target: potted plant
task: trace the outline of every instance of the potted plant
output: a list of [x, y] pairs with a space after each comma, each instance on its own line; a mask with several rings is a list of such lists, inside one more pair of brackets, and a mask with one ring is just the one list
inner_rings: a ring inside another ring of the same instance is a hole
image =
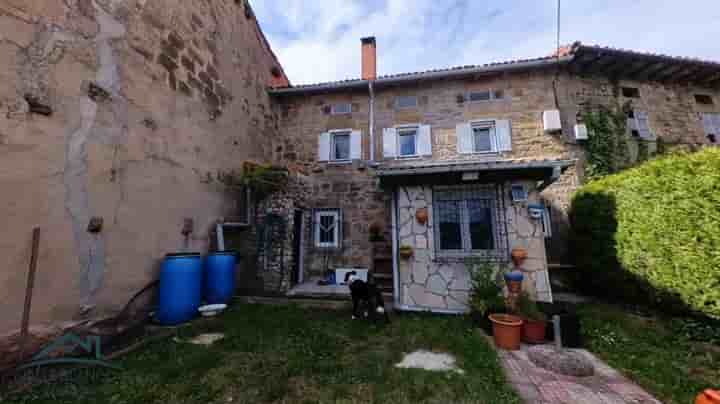
[[471, 277], [470, 281], [471, 283], [469, 303], [470, 314], [474, 324], [484, 329], [488, 334], [492, 334], [492, 325], [488, 318], [488, 313], [503, 312], [505, 306], [500, 287], [495, 280], [495, 272], [493, 268], [486, 263], [480, 264], [474, 264], [471, 262], [467, 264]]
[[520, 349], [520, 345], [522, 333], [523, 319], [517, 316], [510, 314], [493, 313], [488, 316], [493, 325], [493, 337], [496, 346], [502, 349], [511, 350], [516, 350]]
[[531, 299], [527, 293], [523, 293], [519, 296], [517, 304], [519, 316], [524, 320], [522, 332], [522, 338], [524, 342], [536, 344], [544, 342], [546, 334], [547, 317], [538, 307], [537, 303]]
[[410, 246], [406, 245], [402, 245], [399, 249], [399, 253], [400, 257], [404, 259], [408, 259], [412, 257], [413, 255], [413, 248]]

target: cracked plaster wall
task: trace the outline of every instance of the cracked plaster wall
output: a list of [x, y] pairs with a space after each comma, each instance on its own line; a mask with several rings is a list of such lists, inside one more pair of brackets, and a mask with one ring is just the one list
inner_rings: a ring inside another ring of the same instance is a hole
[[[435, 309], [466, 312], [470, 289], [470, 275], [468, 267], [464, 262], [455, 260], [446, 260], [436, 256], [434, 248], [434, 229], [432, 186], [406, 186], [398, 188], [397, 197], [398, 231], [397, 237], [400, 246], [409, 246], [413, 248], [413, 256], [408, 259], [399, 258], [399, 266], [400, 304], [426, 309]], [[541, 221], [529, 218], [526, 202], [513, 204], [507, 195], [503, 195], [505, 199], [507, 233], [509, 249], [520, 247], [527, 249], [529, 256], [523, 267], [526, 272], [523, 288], [532, 296], [536, 297], [536, 279], [542, 271], [547, 271], [546, 253]], [[540, 199], [532, 181], [523, 182], [529, 190], [529, 203], [537, 203]], [[416, 210], [427, 207], [428, 219], [424, 225], [416, 221]], [[504, 189], [511, 189], [507, 183]], [[510, 265], [508, 255], [506, 264]]]
[[[244, 3], [230, 0], [188, 2], [177, 0], [0, 0], [0, 211], [5, 225], [0, 237], [0, 334], [19, 328], [30, 250], [31, 228], [38, 224], [42, 229], [40, 253], [31, 318], [31, 324], [56, 323], [77, 319], [83, 306], [94, 307], [89, 316], [101, 316], [118, 311], [133, 294], [157, 276], [159, 261], [165, 253], [181, 249], [204, 250], [208, 247], [208, 231], [217, 218], [231, 214], [234, 204], [217, 184], [207, 181], [208, 174], [239, 167], [244, 159], [264, 161], [277, 134], [276, 123], [265, 88], [273, 79], [270, 69], [278, 64], [261, 38], [256, 21], [245, 14]], [[180, 234], [185, 217], [194, 219], [194, 232], [188, 241]], [[91, 217], [103, 217], [103, 230], [97, 234], [86, 232]], [[53, 110], [50, 116], [31, 112], [29, 100]]]

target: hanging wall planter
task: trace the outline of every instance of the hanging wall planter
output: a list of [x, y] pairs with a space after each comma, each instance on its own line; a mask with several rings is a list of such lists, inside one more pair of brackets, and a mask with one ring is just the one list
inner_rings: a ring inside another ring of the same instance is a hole
[[528, 257], [528, 253], [526, 249], [518, 247], [514, 248], [513, 248], [511, 252], [511, 256], [512, 260], [516, 267], [520, 267]]
[[399, 253], [400, 257], [404, 259], [408, 259], [412, 257], [414, 252], [412, 247], [410, 246], [404, 245], [399, 248]]
[[509, 291], [509, 292], [514, 293], [520, 293], [522, 289], [522, 283], [524, 276], [522, 272], [518, 270], [514, 270], [504, 274], [504, 278]]
[[421, 208], [416, 210], [416, 219], [418, 223], [423, 225], [427, 223], [428, 217], [428, 212], [427, 208]]

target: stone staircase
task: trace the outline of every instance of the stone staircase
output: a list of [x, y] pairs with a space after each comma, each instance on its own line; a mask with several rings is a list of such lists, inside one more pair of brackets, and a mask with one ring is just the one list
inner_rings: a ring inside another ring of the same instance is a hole
[[373, 242], [373, 252], [371, 273], [375, 282], [381, 291], [385, 300], [392, 301], [393, 297], [393, 276], [392, 253], [391, 243], [387, 240], [382, 242]]

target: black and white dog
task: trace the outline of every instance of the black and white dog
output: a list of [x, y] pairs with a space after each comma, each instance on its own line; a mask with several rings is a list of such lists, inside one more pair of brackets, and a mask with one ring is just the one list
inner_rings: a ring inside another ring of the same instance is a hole
[[367, 317], [375, 322], [377, 315], [381, 315], [386, 322], [390, 321], [389, 317], [385, 309], [383, 297], [381, 292], [374, 283], [369, 283], [364, 281], [357, 275], [356, 271], [351, 271], [345, 274], [345, 283], [349, 286], [353, 303], [353, 309], [352, 320], [361, 317]]

